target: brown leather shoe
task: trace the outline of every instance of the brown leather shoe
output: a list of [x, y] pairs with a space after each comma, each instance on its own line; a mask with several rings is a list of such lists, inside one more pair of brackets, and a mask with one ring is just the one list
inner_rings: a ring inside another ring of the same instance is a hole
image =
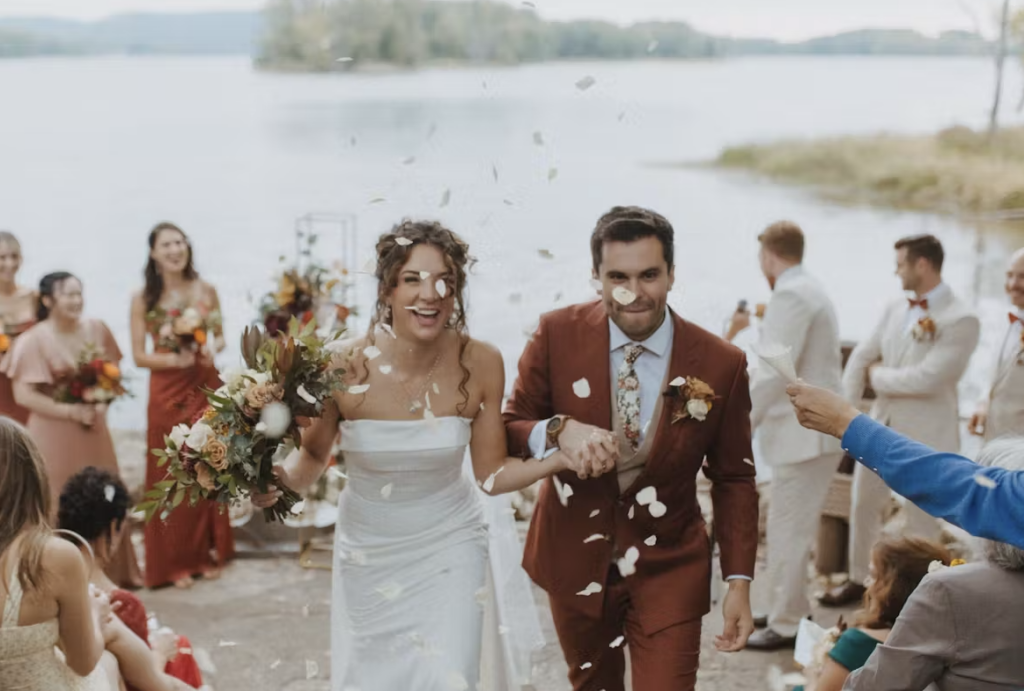
[[756, 629], [762, 629], [767, 628], [768, 624], [768, 618], [769, 618], [767, 614], [755, 614], [753, 618], [753, 622]]
[[747, 644], [747, 649], [764, 651], [774, 651], [789, 648], [794, 648], [796, 638], [783, 636], [770, 628], [765, 628], [756, 631], [749, 636]]
[[861, 602], [866, 590], [864, 586], [850, 581], [829, 591], [819, 598], [819, 602], [822, 606], [831, 607], [842, 607]]

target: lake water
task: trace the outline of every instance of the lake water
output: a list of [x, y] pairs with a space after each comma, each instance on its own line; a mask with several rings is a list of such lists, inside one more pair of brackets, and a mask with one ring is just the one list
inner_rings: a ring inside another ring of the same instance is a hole
[[[1007, 228], [982, 230], [946, 217], [830, 205], [809, 193], [740, 175], [695, 167], [669, 168], [659, 164], [708, 160], [730, 143], [877, 131], [928, 132], [956, 123], [983, 124], [992, 80], [990, 63], [980, 59], [799, 57], [708, 62], [586, 63], [432, 71], [376, 76], [260, 74], [239, 58], [115, 58], [0, 61], [0, 226], [17, 232], [25, 247], [25, 282], [57, 269], [69, 269], [84, 278], [88, 312], [109, 322], [127, 353], [129, 296], [140, 284], [149, 227], [164, 218], [180, 224], [193, 238], [198, 269], [221, 291], [231, 347], [221, 364], [237, 362], [236, 333], [256, 314], [249, 297], [269, 290], [279, 256], [292, 252], [294, 219], [314, 210], [352, 214], [358, 225], [356, 268], [368, 261], [377, 235], [403, 216], [439, 218], [467, 238], [480, 262], [470, 288], [471, 332], [502, 347], [511, 376], [528, 330], [544, 310], [590, 297], [588, 236], [597, 217], [614, 204], [645, 204], [666, 214], [677, 230], [677, 288], [670, 303], [686, 317], [717, 331], [739, 298], [763, 302], [769, 292], [758, 270], [756, 236], [767, 223], [785, 217], [801, 222], [809, 236], [808, 267], [825, 281], [839, 307], [843, 337], [858, 340], [872, 327], [886, 301], [899, 294], [891, 246], [899, 236], [927, 231], [940, 236], [949, 251], [947, 280], [985, 314], [985, 347], [995, 340], [1002, 307], [1001, 265], [1010, 250], [1024, 244], [1024, 231]], [[115, 406], [113, 426], [135, 428], [144, 426], [145, 377], [133, 373], [137, 398]], [[321, 241], [323, 257], [341, 256], [341, 236], [328, 228]], [[364, 316], [376, 288], [365, 276], [357, 285]], [[974, 396], [985, 357], [978, 354], [964, 396]], [[590, 74], [596, 86], [582, 93], [573, 84]], [[1013, 102], [1022, 86], [1014, 68], [1009, 90]]]

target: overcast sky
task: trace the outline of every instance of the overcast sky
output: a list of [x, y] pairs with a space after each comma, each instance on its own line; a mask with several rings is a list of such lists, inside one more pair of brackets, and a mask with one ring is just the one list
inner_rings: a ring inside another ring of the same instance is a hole
[[[621, 23], [652, 19], [686, 20], [703, 30], [722, 35], [765, 36], [793, 40], [864, 27], [908, 27], [932, 34], [949, 28], [970, 29], [974, 25], [965, 7], [969, 7], [990, 25], [996, 0], [534, 0], [538, 13], [551, 19], [600, 18]], [[119, 12], [133, 11], [178, 12], [223, 9], [255, 9], [262, 6], [262, 0], [0, 0], [0, 16], [48, 15], [84, 19], [93, 19]], [[514, 4], [521, 4], [515, 0], [506, 0]]]

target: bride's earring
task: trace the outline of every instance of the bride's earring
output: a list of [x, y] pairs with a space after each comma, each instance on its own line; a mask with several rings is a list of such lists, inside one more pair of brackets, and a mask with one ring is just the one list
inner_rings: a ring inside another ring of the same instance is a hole
[[392, 313], [391, 306], [387, 305], [383, 312], [382, 319], [384, 323], [390, 323], [392, 319]]

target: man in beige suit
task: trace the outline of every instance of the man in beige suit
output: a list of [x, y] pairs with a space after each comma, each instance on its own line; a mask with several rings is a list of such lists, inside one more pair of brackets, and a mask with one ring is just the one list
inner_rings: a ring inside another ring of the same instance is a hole
[[986, 442], [1007, 435], [1024, 435], [1024, 329], [1021, 324], [1024, 317], [1024, 248], [1012, 255], [1006, 276], [1006, 291], [1011, 301], [1012, 308], [1008, 315], [1008, 323], [999, 343], [989, 387], [970, 423], [970, 433], [984, 438]]
[[[979, 341], [980, 324], [976, 315], [941, 279], [944, 252], [940, 240], [930, 235], [910, 237], [896, 242], [897, 274], [912, 297], [890, 303], [871, 336], [857, 346], [850, 358], [843, 379], [843, 393], [850, 401], [859, 403], [868, 384], [877, 394], [871, 416], [898, 432], [943, 452], [958, 452], [960, 444], [957, 386]], [[852, 492], [849, 562], [850, 580], [820, 598], [823, 606], [841, 606], [859, 601], [864, 592], [863, 582], [868, 576], [871, 549], [882, 533], [883, 514], [892, 494], [878, 476], [858, 464], [855, 470]], [[908, 501], [905, 505], [906, 533], [933, 539], [938, 537], [938, 521]]]
[[[876, 649], [863, 668], [850, 675], [844, 687], [847, 691], [920, 691], [937, 687], [945, 691], [1018, 691], [1024, 687], [1024, 657], [1021, 653], [1024, 627], [1021, 605], [1024, 600], [1024, 550], [1006, 544], [982, 540], [984, 561], [940, 570], [925, 577], [902, 610], [885, 643]], [[978, 461], [979, 465], [1020, 472], [1024, 469], [1024, 448], [1017, 439], [1005, 439], [986, 445]]]
[[[767, 524], [767, 552], [770, 610], [765, 627], [748, 638], [748, 649], [773, 650], [793, 646], [800, 620], [812, 612], [806, 589], [807, 562], [829, 486], [842, 455], [838, 440], [801, 427], [785, 392], [786, 382], [772, 368], [759, 366], [751, 382], [751, 426], [758, 434], [760, 457], [772, 470], [772, 487]], [[836, 392], [840, 389], [842, 358], [837, 317], [832, 303], [821, 284], [802, 267], [805, 242], [804, 233], [796, 224], [784, 221], [770, 226], [759, 236], [761, 268], [773, 291], [764, 313], [760, 341], [789, 347], [799, 378]], [[730, 336], [750, 321], [746, 311], [734, 315]]]

